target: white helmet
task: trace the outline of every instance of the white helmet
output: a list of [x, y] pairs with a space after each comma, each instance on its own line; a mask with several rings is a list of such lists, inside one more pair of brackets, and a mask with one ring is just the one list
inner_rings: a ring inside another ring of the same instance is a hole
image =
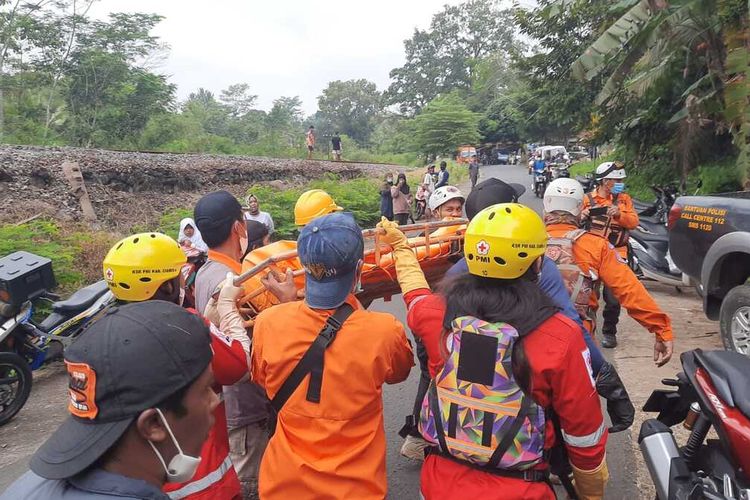
[[622, 179], [626, 178], [626, 175], [623, 164], [620, 162], [605, 162], [596, 167], [595, 175], [597, 180], [608, 179]]
[[569, 213], [575, 216], [580, 215], [582, 208], [584, 195], [584, 191], [582, 185], [577, 180], [568, 178], [560, 178], [551, 182], [545, 190], [543, 201], [545, 213], [550, 213], [556, 211], [561, 211]]
[[429, 199], [429, 208], [432, 212], [447, 202], [454, 199], [461, 199], [462, 203], [465, 199], [465, 198], [459, 189], [453, 186], [442, 186], [433, 192]]

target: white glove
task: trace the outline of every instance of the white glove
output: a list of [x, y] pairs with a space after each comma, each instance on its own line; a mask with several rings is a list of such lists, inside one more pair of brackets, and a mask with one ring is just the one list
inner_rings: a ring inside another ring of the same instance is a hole
[[211, 298], [208, 303], [204, 312], [205, 317], [219, 328], [221, 332], [229, 336], [241, 344], [245, 353], [249, 355], [251, 347], [251, 340], [238, 309], [237, 302], [242, 295], [244, 291], [242, 287], [236, 287], [233, 282], [236, 275], [230, 272], [227, 276], [225, 280], [220, 286], [221, 288], [217, 299]]

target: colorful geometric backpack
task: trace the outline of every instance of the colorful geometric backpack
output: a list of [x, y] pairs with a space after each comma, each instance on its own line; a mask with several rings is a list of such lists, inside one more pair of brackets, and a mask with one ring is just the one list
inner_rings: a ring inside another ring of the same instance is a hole
[[587, 232], [579, 229], [570, 232], [561, 237], [549, 237], [545, 255], [556, 264], [561, 274], [571, 300], [580, 316], [584, 320], [594, 320], [589, 302], [591, 296], [595, 289], [596, 275], [592, 272], [587, 274], [578, 266], [574, 258], [573, 247], [574, 242]]
[[443, 367], [432, 382], [423, 402], [420, 416], [419, 431], [426, 440], [439, 448], [442, 453], [481, 467], [521, 472], [532, 468], [543, 460], [545, 436], [545, 411], [522, 391], [515, 380], [511, 365], [513, 346], [519, 335], [513, 327], [505, 323], [489, 323], [470, 316], [455, 318], [452, 324], [452, 331], [447, 340], [448, 357]]

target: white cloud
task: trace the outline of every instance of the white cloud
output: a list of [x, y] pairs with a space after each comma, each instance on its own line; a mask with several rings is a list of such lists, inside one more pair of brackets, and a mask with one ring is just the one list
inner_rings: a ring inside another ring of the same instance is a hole
[[154, 32], [171, 47], [168, 58], [158, 71], [170, 75], [170, 81], [178, 85], [178, 97], [182, 99], [201, 86], [216, 93], [234, 83], [247, 82], [253, 93], [258, 94], [260, 107], [268, 110], [276, 97], [299, 95], [302, 99], [305, 113], [312, 114], [317, 108], [317, 98], [329, 81], [365, 78], [375, 82], [381, 91], [389, 85], [389, 71], [404, 63], [403, 41], [411, 36], [415, 27], [426, 28], [434, 14], [441, 10], [444, 4], [458, 4], [461, 0], [380, 0], [373, 2], [335, 0], [321, 1], [286, 0], [264, 1], [215, 0], [211, 2], [192, 0], [162, 0], [157, 2], [144, 0], [104, 0], [94, 5], [90, 14], [102, 18], [111, 12], [142, 12], [159, 14], [166, 17]]

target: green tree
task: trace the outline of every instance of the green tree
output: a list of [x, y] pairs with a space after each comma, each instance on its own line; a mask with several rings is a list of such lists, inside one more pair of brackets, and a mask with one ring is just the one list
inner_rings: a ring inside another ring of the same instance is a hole
[[301, 109], [302, 101], [297, 95], [293, 97], [281, 97], [273, 101], [273, 105], [267, 117], [267, 123], [269, 128], [273, 130], [284, 130], [297, 128], [301, 125], [303, 114]]
[[427, 105], [418, 116], [413, 119], [413, 142], [420, 152], [430, 157], [440, 154], [452, 153], [459, 145], [476, 143], [480, 139], [479, 125], [480, 115], [469, 110], [456, 95], [448, 95], [443, 97], [436, 98]]
[[583, 85], [572, 77], [570, 66], [596, 37], [598, 28], [608, 15], [611, 2], [606, 0], [554, 1], [541, 1], [539, 7], [531, 10], [518, 9], [516, 13], [519, 27], [522, 33], [533, 40], [535, 49], [531, 55], [516, 57], [515, 67], [523, 81], [516, 91], [515, 101], [524, 118], [523, 131], [528, 139], [553, 139], [564, 140], [589, 125], [595, 91], [591, 86]]
[[521, 50], [522, 45], [515, 37], [513, 11], [501, 9], [498, 0], [470, 0], [456, 6], [447, 6], [433, 17], [429, 30], [415, 30], [411, 39], [405, 41], [406, 62], [404, 66], [392, 70], [390, 76], [393, 81], [386, 93], [388, 103], [399, 105], [402, 112], [415, 113], [437, 96], [458, 89], [468, 89], [471, 85], [476, 66], [482, 58], [498, 52], [512, 53]]
[[[720, 140], [727, 130], [734, 132], [734, 141], [739, 150], [738, 163], [739, 178], [745, 183], [750, 174], [750, 118], [747, 96], [750, 92], [748, 4], [737, 0], [642, 0], [622, 3], [621, 13], [570, 67], [581, 81], [593, 81], [600, 77], [608, 77], [595, 98], [606, 121], [615, 122], [615, 113], [627, 107], [628, 114], [616, 117], [631, 125], [621, 130], [621, 138], [626, 138], [637, 130], [653, 138], [655, 129], [661, 131], [672, 147], [672, 164], [685, 175], [700, 162], [709, 146], [712, 135]], [[644, 147], [631, 139], [638, 156], [643, 157], [649, 153]], [[660, 117], [656, 123], [648, 123], [648, 117]]]
[[199, 88], [196, 92], [191, 93], [182, 105], [182, 110], [183, 114], [189, 115], [200, 124], [204, 132], [219, 136], [226, 135], [228, 128], [230, 113], [229, 107], [219, 102], [215, 97], [213, 93], [203, 88]]
[[228, 107], [231, 115], [236, 118], [242, 117], [251, 111], [254, 107], [258, 96], [249, 94], [249, 84], [244, 83], [230, 85], [227, 89], [221, 91], [220, 100], [224, 105]]
[[66, 92], [66, 102], [70, 117], [66, 126], [66, 135], [74, 144], [87, 147], [126, 144], [136, 141], [152, 115], [166, 110], [173, 101], [175, 88], [166, 82], [166, 77], [153, 74], [139, 68], [133, 68], [118, 54], [109, 53], [98, 49], [77, 52], [71, 59]]
[[361, 145], [367, 144], [375, 126], [375, 119], [382, 108], [381, 95], [374, 83], [364, 79], [359, 80], [337, 81], [330, 82], [318, 99], [319, 114], [317, 118], [330, 126], [331, 132], [339, 131], [347, 135]]

